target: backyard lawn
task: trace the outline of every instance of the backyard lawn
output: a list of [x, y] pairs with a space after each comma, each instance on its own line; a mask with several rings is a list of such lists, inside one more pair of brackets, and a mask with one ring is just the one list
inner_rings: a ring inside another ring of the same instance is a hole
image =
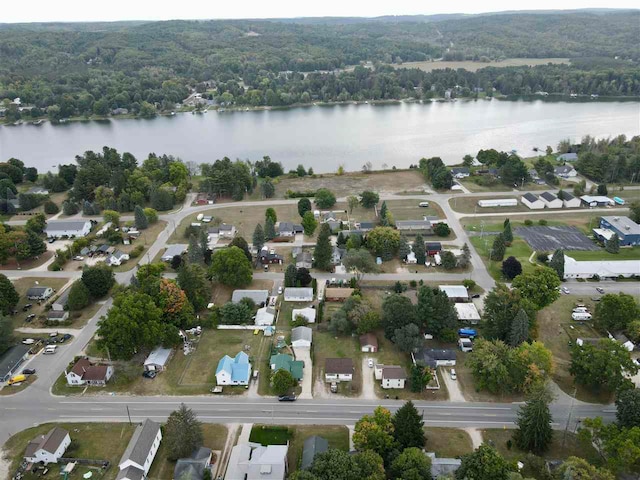
[[435, 452], [437, 458], [455, 458], [473, 451], [472, 441], [467, 432], [463, 430], [454, 428], [426, 427], [424, 429], [426, 438], [425, 451], [430, 452]]
[[327, 440], [329, 444], [329, 448], [338, 449], [345, 451], [349, 451], [349, 432], [346, 426], [307, 425], [291, 426], [292, 435], [290, 441], [288, 453], [288, 461], [289, 471], [291, 472], [299, 468], [302, 456], [304, 441], [311, 436], [317, 435]]
[[136, 258], [132, 258], [119, 266], [112, 267], [114, 271], [119, 272], [128, 271], [134, 268], [141, 258], [145, 256], [148, 250], [162, 232], [167, 227], [167, 222], [160, 220], [153, 224], [149, 225], [149, 229], [141, 230], [141, 234], [137, 240], [128, 245], [118, 245], [117, 248], [125, 253], [129, 253], [140, 245], [144, 245], [144, 249], [140, 255]]
[[610, 253], [603, 249], [596, 251], [565, 251], [565, 254], [579, 261], [608, 260], [640, 260], [640, 247], [622, 247], [618, 253]]
[[[20, 297], [20, 299], [15, 309], [19, 312], [15, 315], [10, 317], [14, 328], [25, 327], [30, 327], [32, 322], [30, 324], [24, 323], [25, 318], [30, 314], [36, 314], [37, 317], [45, 313], [45, 302], [39, 305], [37, 301], [29, 300], [25, 297], [29, 288], [37, 286], [44, 286], [51, 287], [55, 292], [59, 292], [69, 281], [69, 279], [61, 278], [51, 278], [29, 277], [27, 278], [21, 278], [11, 281]], [[26, 312], [22, 312], [22, 308], [28, 303], [30, 303], [34, 306]], [[50, 298], [54, 298], [58, 295], [56, 293]]]
[[[487, 235], [483, 237], [475, 236], [469, 239], [481, 257], [491, 275], [495, 280], [504, 281], [501, 270], [503, 262], [490, 260], [488, 257], [492, 247], [495, 236], [491, 235]], [[506, 248], [504, 260], [513, 255], [521, 264], [524, 273], [528, 272], [534, 269], [535, 265], [530, 263], [529, 259], [533, 251], [525, 241], [518, 237], [514, 237], [514, 240], [510, 246]]]
[[[54, 424], [48, 423], [27, 429], [12, 436], [4, 446], [5, 453], [11, 461], [11, 473], [15, 470], [19, 465], [28, 442], [37, 436], [45, 434], [55, 426], [63, 428], [70, 432], [72, 443], [67, 452], [69, 456], [80, 458], [106, 459], [111, 463], [111, 467], [102, 474], [102, 469], [97, 467], [92, 468], [80, 465], [69, 478], [78, 480], [90, 470], [93, 474], [93, 478], [109, 480], [114, 480], [118, 472], [117, 464], [133, 433], [135, 426], [124, 423], [64, 423]], [[23, 477], [28, 480], [45, 478], [53, 480], [60, 478], [59, 469], [53, 466], [45, 477], [28, 473]]]
[[[357, 336], [342, 336], [334, 337], [330, 332], [316, 330], [314, 334], [312, 354], [314, 375], [314, 387], [316, 386], [316, 382], [325, 384], [324, 376], [325, 362], [326, 358], [352, 358], [355, 370], [352, 382], [342, 382], [339, 386], [339, 393], [351, 396], [355, 396], [359, 395], [362, 389], [361, 354]], [[328, 312], [325, 311], [325, 318], [328, 318]]]
[[565, 209], [561, 210], [548, 210], [549, 215], [542, 215], [532, 214], [529, 219], [526, 215], [508, 216], [510, 215], [501, 215], [482, 217], [474, 217], [472, 216], [460, 218], [460, 222], [466, 230], [480, 232], [482, 223], [484, 226], [484, 231], [503, 231], [503, 223], [506, 218], [510, 218], [510, 222], [513, 230], [517, 227], [525, 226], [524, 222], [528, 219], [532, 220], [533, 225], [539, 225], [539, 220], [542, 219], [546, 220], [548, 226], [574, 226], [578, 228], [588, 235], [591, 235], [591, 229], [597, 226], [603, 213], [591, 212], [587, 209]]

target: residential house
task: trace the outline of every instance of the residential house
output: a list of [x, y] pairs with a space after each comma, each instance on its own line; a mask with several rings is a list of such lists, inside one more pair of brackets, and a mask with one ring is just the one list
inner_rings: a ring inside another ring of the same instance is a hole
[[456, 168], [451, 168], [450, 173], [451, 171], [452, 176], [457, 179], [461, 179], [466, 178], [470, 176], [470, 172], [469, 168], [465, 167], [454, 167]]
[[337, 213], [341, 213], [343, 212], [339, 212], [327, 211], [328, 212], [324, 212], [320, 213], [321, 223], [336, 222], [340, 220], [339, 214], [338, 216]]
[[64, 453], [71, 443], [71, 439], [68, 431], [59, 427], [55, 427], [46, 434], [37, 437], [28, 444], [23, 458], [28, 462], [33, 463], [42, 463], [47, 466], [50, 463], [58, 463], [59, 459], [63, 457]]
[[335, 234], [336, 233], [340, 232], [342, 229], [342, 225], [343, 225], [342, 221], [327, 221], [329, 222], [325, 222], [329, 227], [331, 232]]
[[268, 326], [273, 325], [275, 318], [276, 313], [275, 308], [264, 306], [266, 307], [259, 308], [256, 313], [255, 320], [255, 326]]
[[120, 250], [115, 250], [111, 255], [107, 257], [106, 264], [113, 266], [119, 266], [123, 263], [130, 259], [129, 254]]
[[600, 229], [608, 229], [617, 234], [620, 241], [620, 246], [633, 246], [640, 245], [640, 225], [626, 216], [603, 216], [600, 220]]
[[291, 251], [291, 254], [294, 259], [297, 259], [297, 257], [299, 254], [303, 252], [303, 248], [298, 246], [294, 247], [293, 247]]
[[542, 209], [545, 207], [545, 203], [536, 195], [531, 193], [525, 193], [521, 198], [521, 202], [526, 206], [531, 209]]
[[375, 334], [371, 333], [367, 333], [359, 337], [360, 346], [362, 352], [372, 353], [376, 353], [378, 350], [378, 342]]
[[119, 462], [119, 472], [115, 480], [142, 480], [146, 479], [162, 439], [162, 432], [159, 423], [146, 419], [142, 424], [138, 425], [126, 449]]
[[351, 358], [327, 358], [325, 361], [325, 378], [326, 382], [333, 382], [352, 381], [354, 370], [355, 372], [353, 361]]
[[578, 160], [578, 156], [577, 153], [569, 152], [570, 153], [565, 153], [558, 156], [556, 160], [563, 162], [573, 162]]
[[431, 460], [431, 474], [432, 478], [454, 478], [457, 470], [461, 465], [461, 459], [457, 458], [437, 458], [435, 452], [427, 452], [426, 454]]
[[66, 321], [69, 317], [69, 311], [57, 311], [52, 309], [47, 312], [47, 320], [50, 321], [54, 321], [61, 322]]
[[284, 480], [288, 472], [287, 461], [288, 445], [273, 445], [263, 446], [257, 443], [249, 442], [236, 445], [232, 450], [229, 458], [227, 470], [225, 476], [225, 480]]
[[444, 292], [451, 301], [456, 302], [465, 302], [469, 300], [469, 295], [467, 289], [462, 285], [439, 285], [439, 289]]
[[267, 246], [263, 246], [260, 252], [259, 257], [260, 263], [264, 265], [273, 264], [282, 264], [284, 260], [282, 256], [276, 253], [275, 250], [270, 250]]
[[232, 303], [238, 303], [244, 298], [248, 298], [254, 302], [257, 306], [261, 306], [266, 304], [268, 300], [269, 294], [268, 290], [235, 290], [232, 295]]
[[52, 238], [67, 237], [71, 238], [80, 237], [84, 237], [90, 233], [91, 227], [91, 222], [88, 220], [49, 220], [45, 228], [45, 233], [48, 238]]
[[335, 265], [341, 264], [343, 258], [346, 252], [346, 249], [343, 249], [336, 246], [333, 246], [331, 261], [332, 264]]
[[442, 366], [456, 366], [456, 350], [448, 349], [428, 349], [424, 348], [412, 354], [413, 364], [420, 362], [433, 369]]
[[577, 261], [573, 258], [565, 255], [564, 270], [564, 278], [568, 279], [572, 278], [575, 279], [579, 278], [588, 279], [596, 275], [601, 279], [612, 279], [620, 277], [629, 278], [636, 276], [640, 276], [640, 263], [636, 260], [617, 260], [589, 261]]
[[46, 300], [52, 296], [54, 291], [51, 287], [41, 286], [35, 286], [28, 289], [26, 296], [29, 300], [35, 300], [42, 301]]
[[224, 224], [213, 227], [208, 228], [208, 234], [210, 242], [214, 238], [233, 238], [236, 234], [237, 231], [234, 225]]
[[149, 354], [144, 363], [144, 367], [145, 371], [164, 371], [167, 367], [171, 356], [173, 351], [167, 348], [157, 347]]
[[284, 289], [284, 301], [289, 302], [304, 302], [313, 301], [314, 295], [313, 288], [309, 287], [288, 287]]
[[634, 343], [629, 340], [627, 336], [622, 333], [617, 333], [613, 335], [609, 334], [608, 337], [613, 340], [617, 342], [630, 352], [634, 350], [635, 346]]
[[313, 261], [313, 256], [311, 252], [304, 251], [298, 254], [296, 258], [296, 268], [304, 268], [311, 269]]
[[410, 251], [407, 255], [405, 261], [407, 264], [411, 264], [413, 265], [417, 264], [417, 258], [414, 252], [412, 251]]
[[165, 253], [161, 256], [162, 261], [167, 262], [171, 262], [175, 256], [181, 256], [188, 250], [188, 245], [182, 244], [172, 244], [167, 247]]
[[377, 226], [374, 222], [356, 222], [355, 225], [356, 229], [360, 232], [364, 233], [368, 232], [372, 230]]
[[174, 468], [173, 480], [203, 480], [205, 470], [210, 467], [212, 456], [212, 450], [205, 447], [199, 447], [201, 448], [196, 448], [190, 457], [178, 459]]
[[559, 177], [564, 178], [572, 178], [576, 177], [578, 173], [577, 172], [572, 165], [563, 165], [563, 166], [559, 166], [554, 168], [554, 174]]
[[58, 311], [58, 312], [66, 310], [68, 301], [68, 299], [71, 288], [68, 288], [62, 292], [54, 301], [51, 306], [53, 311]]
[[551, 192], [547, 192], [540, 193], [539, 199], [545, 204], [546, 208], [562, 208], [564, 202]]
[[565, 208], [578, 208], [581, 204], [581, 200], [570, 193], [563, 190], [561, 194], [557, 195], [562, 198], [561, 199]]
[[382, 369], [382, 376], [381, 385], [383, 389], [404, 389], [407, 378], [405, 370], [399, 366], [384, 366]]
[[113, 374], [113, 367], [109, 365], [95, 365], [85, 358], [80, 358], [69, 371], [64, 370], [68, 386], [105, 386]]
[[216, 379], [217, 385], [249, 385], [252, 367], [249, 361], [248, 355], [244, 352], [239, 352], [233, 359], [227, 355], [226, 355], [219, 361], [216, 372]]
[[304, 326], [299, 326], [292, 329], [291, 334], [291, 345], [295, 348], [310, 348], [312, 343], [312, 329], [308, 327]]
[[425, 245], [426, 252], [427, 256], [433, 256], [440, 253], [442, 250], [442, 246], [441, 242], [426, 242]]
[[279, 237], [292, 237], [296, 235], [297, 231], [296, 225], [291, 222], [279, 222], [277, 228], [277, 232]]
[[598, 196], [584, 195], [580, 197], [580, 199], [582, 204], [591, 208], [598, 207], [614, 206], [615, 202], [611, 199], [605, 196]]
[[304, 470], [308, 469], [311, 465], [316, 455], [326, 452], [329, 448], [329, 444], [327, 440], [320, 436], [314, 435], [304, 440], [303, 449], [301, 465], [301, 469]]
[[454, 306], [459, 320], [468, 323], [475, 324], [479, 323], [480, 319], [480, 315], [474, 303], [455, 303]]
[[406, 234], [411, 235], [419, 233], [428, 235], [432, 234], [432, 222], [428, 220], [399, 220], [395, 222], [396, 228], [400, 231]]
[[5, 382], [16, 373], [22, 364], [27, 359], [30, 350], [28, 346], [20, 344], [11, 347], [3, 354], [0, 357], [0, 382]]
[[302, 316], [306, 319], [307, 323], [315, 323], [316, 319], [317, 311], [315, 308], [310, 307], [306, 307], [301, 309], [292, 309], [292, 320], [295, 320], [298, 316]]
[[532, 180], [535, 181], [540, 179], [538, 172], [534, 169], [531, 169], [527, 171]]
[[353, 294], [354, 290], [353, 288], [339, 287], [330, 287], [325, 289], [325, 300], [329, 302], [343, 302]]
[[303, 377], [304, 362], [302, 361], [294, 360], [292, 356], [287, 354], [277, 354], [271, 356], [270, 361], [270, 367], [273, 372], [275, 372], [281, 369], [285, 370], [291, 373], [294, 379], [300, 381]]
[[26, 193], [29, 194], [44, 195], [48, 195], [49, 191], [45, 188], [36, 186], [29, 189]]

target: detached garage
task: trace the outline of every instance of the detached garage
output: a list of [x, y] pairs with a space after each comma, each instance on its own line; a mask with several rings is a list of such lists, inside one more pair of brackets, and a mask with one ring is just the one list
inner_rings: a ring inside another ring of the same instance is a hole
[[541, 200], [535, 195], [531, 193], [527, 193], [521, 198], [521, 202], [529, 208], [532, 209], [544, 209], [545, 203]]

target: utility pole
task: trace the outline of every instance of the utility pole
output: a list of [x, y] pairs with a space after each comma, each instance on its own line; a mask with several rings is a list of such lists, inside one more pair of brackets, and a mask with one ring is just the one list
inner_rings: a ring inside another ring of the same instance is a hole
[[577, 391], [577, 387], [575, 387], [572, 396], [572, 400], [564, 432], [562, 445], [564, 449], [567, 433], [571, 419], [573, 407], [574, 407], [575, 398]]
[[128, 405], [126, 405], [126, 407], [129, 423], [131, 426], [132, 422], [129, 409]]

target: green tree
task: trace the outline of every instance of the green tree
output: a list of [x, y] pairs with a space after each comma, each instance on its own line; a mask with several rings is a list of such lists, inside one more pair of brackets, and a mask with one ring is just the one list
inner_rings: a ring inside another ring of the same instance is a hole
[[383, 226], [390, 226], [388, 223], [387, 218], [387, 214], [389, 213], [386, 201], [383, 201], [380, 209], [379, 214], [380, 224]]
[[271, 382], [274, 392], [278, 395], [283, 395], [289, 392], [292, 387], [294, 387], [297, 382], [289, 371], [282, 369], [280, 369], [273, 373], [271, 378]]
[[271, 218], [267, 218], [265, 222], [264, 237], [265, 241], [270, 241], [276, 238], [275, 224]]
[[31, 258], [35, 258], [47, 250], [46, 246], [41, 236], [31, 230], [27, 230], [27, 241], [29, 256]]
[[368, 209], [374, 207], [379, 201], [379, 195], [372, 191], [363, 191], [360, 196], [360, 203], [363, 207]]
[[391, 465], [391, 472], [392, 478], [403, 480], [423, 480], [431, 477], [431, 459], [425, 455], [421, 448], [412, 447], [404, 449], [400, 455], [394, 459]]
[[0, 313], [6, 315], [10, 314], [18, 303], [20, 298], [14, 286], [8, 278], [4, 275], [0, 273]]
[[516, 347], [523, 343], [527, 341], [529, 337], [529, 319], [527, 313], [522, 309], [520, 309], [513, 320], [511, 324], [509, 335], [509, 346]]
[[509, 474], [512, 470], [508, 462], [492, 447], [486, 444], [483, 444], [474, 451], [461, 457], [462, 462], [456, 473], [456, 478], [460, 480], [508, 480]]
[[300, 217], [304, 217], [305, 213], [309, 211], [312, 211], [312, 207], [311, 202], [309, 198], [303, 197], [305, 198], [301, 198], [298, 202], [298, 212], [300, 216]]
[[411, 248], [409, 244], [405, 235], [401, 234], [400, 233], [400, 238], [398, 250], [398, 255], [401, 260], [405, 260], [410, 252], [411, 252]]
[[426, 286], [421, 286], [418, 291], [418, 303], [416, 308], [418, 324], [422, 326], [426, 331], [440, 337], [445, 330], [455, 328], [458, 322], [456, 311], [445, 293], [438, 288], [433, 288]]
[[441, 253], [441, 257], [442, 265], [445, 270], [451, 270], [456, 268], [457, 266], [457, 261], [455, 255], [450, 251], [446, 250]]
[[360, 317], [358, 321], [356, 326], [358, 335], [362, 335], [373, 331], [380, 327], [380, 316], [378, 312], [374, 310], [370, 310]]
[[494, 261], [503, 261], [506, 250], [506, 245], [504, 237], [502, 233], [496, 236], [493, 243], [490, 253], [490, 259]]
[[189, 238], [187, 257], [190, 263], [195, 264], [204, 264], [204, 252], [201, 245], [195, 235], [191, 234]]
[[393, 417], [392, 421], [394, 428], [394, 437], [401, 450], [412, 447], [423, 448], [425, 444], [424, 425], [423, 417], [419, 413], [412, 401], [408, 401], [400, 408], [396, 412]]
[[411, 391], [417, 393], [422, 392], [432, 379], [431, 369], [419, 364], [415, 364], [411, 366], [410, 377], [410, 387]]
[[520, 294], [522, 298], [530, 301], [540, 309], [544, 308], [554, 302], [560, 295], [559, 291], [560, 281], [555, 270], [548, 267], [537, 267], [532, 271], [522, 274], [515, 278], [512, 284], [512, 288], [516, 289]]
[[640, 201], [633, 201], [629, 206], [629, 215], [630, 219], [637, 223], [640, 223]]
[[81, 281], [75, 281], [70, 289], [67, 302], [67, 306], [70, 311], [76, 311], [80, 310], [89, 305], [91, 299], [90, 297], [90, 293], [86, 285]]
[[606, 240], [605, 245], [605, 250], [609, 253], [615, 254], [620, 252], [619, 251], [620, 247], [620, 243], [618, 235], [614, 233], [610, 239]]
[[434, 225], [433, 230], [433, 231], [437, 236], [442, 237], [447, 237], [451, 232], [451, 230], [447, 223], [441, 222], [439, 222]]
[[553, 269], [557, 273], [559, 280], [564, 280], [564, 253], [563, 249], [557, 249], [554, 253], [549, 263], [549, 267]]
[[356, 422], [353, 435], [353, 441], [354, 445], [357, 450], [372, 450], [381, 456], [385, 456], [394, 444], [394, 429], [391, 414], [388, 409], [378, 406], [374, 411], [373, 415], [365, 415]]
[[273, 183], [270, 179], [266, 178], [260, 185], [263, 196], [268, 199], [268, 198], [272, 198], [275, 194], [275, 187]]
[[211, 296], [211, 288], [209, 283], [206, 278], [206, 273], [203, 267], [198, 264], [189, 264], [183, 263], [178, 271], [177, 280], [179, 286], [184, 291], [193, 307], [196, 312], [202, 310], [208, 303]]
[[518, 291], [510, 289], [505, 285], [499, 283], [494, 289], [489, 292], [485, 299], [484, 317], [485, 327], [484, 335], [490, 339], [500, 339], [506, 341], [508, 340], [512, 322], [520, 309], [524, 309], [530, 319], [535, 317], [536, 310], [529, 302], [522, 299]]
[[601, 301], [596, 304], [594, 315], [594, 323], [596, 327], [602, 331], [622, 331], [626, 330], [629, 324], [640, 317], [640, 307], [633, 296], [625, 293], [618, 294], [606, 294], [601, 297]]
[[347, 251], [342, 260], [342, 263], [349, 272], [354, 272], [357, 278], [362, 274], [376, 272], [378, 269], [376, 262], [372, 255], [365, 249], [352, 249]]
[[330, 271], [332, 267], [331, 264], [332, 248], [330, 238], [331, 233], [329, 225], [327, 223], [323, 223], [320, 228], [314, 252], [315, 267], [321, 270]]
[[246, 303], [240, 302], [238, 303], [226, 302], [220, 310], [221, 323], [225, 325], [238, 325], [250, 323], [253, 310]]
[[144, 208], [144, 210], [143, 211], [146, 217], [149, 224], [153, 224], [157, 222], [159, 217], [158, 218], [158, 213], [155, 209], [151, 208]]
[[325, 188], [321, 188], [316, 191], [315, 195], [314, 200], [316, 204], [319, 208], [326, 209], [330, 208], [334, 206], [336, 202], [336, 198], [333, 192]]
[[594, 446], [600, 455], [604, 459], [609, 470], [619, 473], [640, 471], [640, 427], [622, 428], [615, 424], [605, 424], [601, 417], [583, 419], [582, 428], [579, 433], [579, 440], [586, 446]]
[[572, 456], [567, 458], [558, 468], [556, 477], [565, 480], [615, 480], [614, 474], [603, 468], [599, 468], [591, 464], [584, 459]]
[[271, 219], [272, 223], [275, 224], [277, 223], [277, 214], [274, 208], [270, 207], [266, 209], [265, 214], [265, 221], [269, 219]]
[[296, 280], [297, 270], [295, 265], [291, 264], [289, 265], [288, 265], [285, 271], [284, 280], [284, 286], [287, 287], [295, 287], [296, 285]]
[[466, 154], [463, 158], [463, 166], [470, 168], [473, 164], [474, 157], [472, 155]]
[[264, 246], [265, 240], [265, 235], [262, 227], [261, 224], [257, 224], [254, 230], [253, 236], [252, 241], [253, 239], [253, 247], [259, 252], [262, 248]]
[[304, 215], [302, 222], [302, 226], [304, 230], [304, 234], [308, 236], [312, 236], [317, 228], [318, 224], [317, 220], [316, 220], [312, 211], [307, 211]]
[[419, 234], [417, 234], [414, 240], [413, 247], [412, 249], [416, 256], [416, 260], [418, 265], [425, 265], [426, 261], [426, 254], [425, 243], [422, 236]]
[[582, 346], [575, 344], [571, 349], [571, 363], [569, 371], [575, 378], [575, 382], [589, 387], [599, 391], [603, 390], [612, 392], [631, 383], [626, 377], [625, 373], [633, 375], [638, 371], [638, 367], [631, 359], [628, 350], [616, 341], [604, 338], [594, 345], [585, 342]]
[[42, 234], [46, 226], [46, 219], [44, 214], [38, 214], [33, 216], [32, 216], [27, 220], [25, 228], [37, 234]]
[[134, 211], [135, 225], [138, 230], [143, 230], [148, 228], [149, 222], [147, 217], [143, 209], [140, 205], [136, 205]]
[[420, 334], [420, 330], [418, 326], [412, 323], [396, 329], [394, 332], [392, 340], [399, 350], [409, 353], [418, 351], [423, 344]]
[[400, 232], [390, 227], [376, 227], [367, 234], [367, 245], [374, 255], [382, 257], [385, 260], [390, 260], [397, 254], [400, 243]]
[[608, 195], [608, 189], [606, 185], [607, 184], [599, 184], [597, 187], [597, 194], [605, 196]]
[[239, 248], [243, 251], [249, 262], [253, 262], [253, 257], [250, 250], [249, 246], [246, 240], [242, 236], [236, 235], [230, 243], [229, 246], [235, 246]]
[[44, 208], [44, 212], [47, 214], [54, 215], [52, 214], [57, 214], [60, 210], [58, 206], [55, 202], [49, 200], [45, 202], [43, 206]]
[[193, 451], [202, 445], [203, 437], [202, 426], [194, 412], [182, 402], [178, 410], [172, 412], [169, 416], [164, 429], [163, 441], [166, 449], [168, 459], [175, 462], [180, 458], [189, 457]]
[[347, 197], [347, 202], [350, 215], [351, 214], [352, 214], [354, 209], [360, 204], [358, 197], [352, 195]]
[[401, 328], [408, 324], [417, 323], [416, 314], [416, 309], [409, 298], [398, 294], [394, 294], [385, 298], [383, 302], [382, 309], [381, 324], [385, 332], [385, 336], [389, 339], [393, 339], [396, 330]]
[[512, 280], [516, 277], [522, 273], [522, 266], [520, 262], [513, 256], [509, 256], [507, 259], [502, 262], [502, 266], [501, 270], [503, 275], [506, 279]]
[[12, 346], [14, 342], [13, 333], [13, 325], [10, 319], [0, 314], [0, 356]]
[[503, 224], [503, 234], [504, 240], [507, 245], [510, 245], [513, 241], [513, 234], [511, 225], [509, 219], [506, 219]]
[[517, 428], [513, 436], [515, 443], [521, 450], [531, 452], [537, 455], [541, 455], [547, 451], [551, 443], [553, 437], [552, 422], [553, 420], [549, 408], [550, 396], [545, 387], [538, 387], [537, 389], [520, 409], [518, 413]]
[[234, 287], [240, 287], [248, 285], [252, 281], [253, 271], [251, 264], [242, 250], [234, 245], [226, 248], [218, 250], [213, 254], [209, 273], [220, 283]]
[[627, 428], [640, 427], [640, 389], [636, 388], [620, 390], [617, 394], [615, 402], [616, 408], [616, 417], [618, 425], [622, 428]]
[[111, 288], [115, 283], [115, 277], [111, 268], [105, 265], [97, 265], [88, 267], [84, 267], [81, 279], [89, 291], [92, 298], [100, 298], [107, 294]]
[[[112, 222], [116, 227], [119, 225], [120, 219], [120, 215], [117, 211], [113, 210], [104, 210], [103, 213], [103, 218], [105, 222]], [[94, 213], [98, 213], [97, 211]]]

